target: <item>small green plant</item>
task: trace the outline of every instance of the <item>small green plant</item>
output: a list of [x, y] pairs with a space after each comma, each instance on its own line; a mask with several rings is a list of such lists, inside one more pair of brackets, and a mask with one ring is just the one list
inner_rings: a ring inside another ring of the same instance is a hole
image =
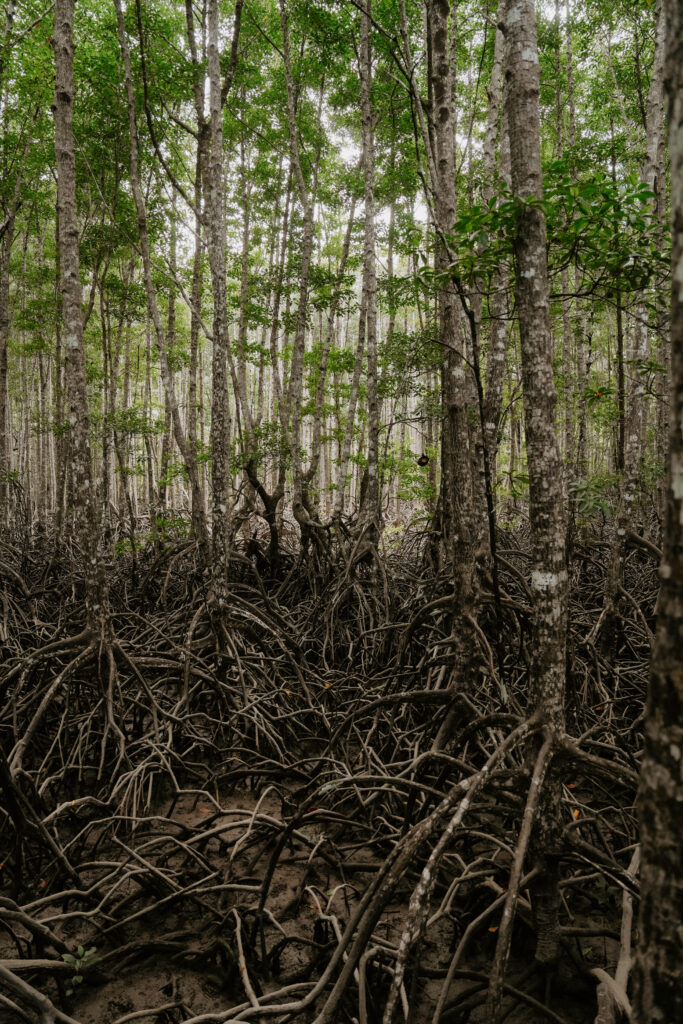
[[577, 480], [569, 484], [569, 488], [580, 514], [585, 517], [589, 517], [598, 512], [607, 515], [611, 511], [616, 499], [616, 490], [618, 486], [618, 477], [614, 474], [603, 473], [596, 474], [589, 478]]
[[66, 994], [70, 996], [74, 993], [75, 987], [81, 984], [84, 979], [84, 973], [87, 969], [92, 967], [99, 959], [96, 955], [96, 947], [91, 947], [87, 949], [80, 944], [76, 949], [74, 953], [66, 953], [62, 954], [63, 961], [73, 966], [76, 973], [71, 979], [71, 986], [66, 990]]

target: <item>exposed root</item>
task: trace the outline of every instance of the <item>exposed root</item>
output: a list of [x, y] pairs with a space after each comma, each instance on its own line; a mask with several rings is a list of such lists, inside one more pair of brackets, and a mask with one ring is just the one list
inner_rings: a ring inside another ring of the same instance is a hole
[[[139, 555], [140, 586], [129, 587], [130, 564], [122, 557], [111, 577], [111, 636], [95, 637], [79, 626], [81, 580], [5, 549], [1, 690], [3, 696], [0, 831], [2, 878], [12, 896], [0, 899], [0, 1018], [112, 1024], [155, 1016], [171, 1024], [241, 1020], [394, 1021], [404, 1008], [413, 1021], [468, 1020], [489, 1000], [490, 1015], [566, 1021], [560, 1000], [548, 1003], [527, 963], [533, 956], [535, 924], [527, 892], [538, 882], [538, 867], [529, 863], [528, 841], [550, 756], [559, 788], [562, 967], [588, 1001], [587, 1024], [595, 1017], [595, 985], [617, 977], [618, 945], [596, 963], [586, 940], [617, 943], [622, 905], [638, 891], [630, 865], [636, 834], [633, 810], [646, 664], [657, 584], [651, 552], [639, 544], [626, 558], [625, 591], [645, 595], [638, 604], [622, 596], [618, 647], [610, 658], [596, 645], [604, 550], [575, 543], [568, 670], [568, 736], [538, 741], [539, 724], [528, 717], [528, 562], [523, 535], [499, 560], [504, 642], [483, 580], [481, 605], [468, 618], [479, 656], [466, 685], [454, 675], [452, 592], [447, 576], [432, 578], [416, 556], [416, 540], [390, 555], [356, 546], [352, 529], [314, 540], [304, 562], [281, 545], [275, 567], [256, 551], [234, 553], [218, 643], [194, 546], [184, 544]], [[96, 945], [98, 962], [82, 967], [83, 984], [69, 984], [73, 971], [62, 957]], [[153, 1006], [135, 980], [162, 966], [169, 977]], [[130, 1004], [95, 1002], [126, 978]], [[531, 778], [523, 747], [533, 733], [541, 749]]]

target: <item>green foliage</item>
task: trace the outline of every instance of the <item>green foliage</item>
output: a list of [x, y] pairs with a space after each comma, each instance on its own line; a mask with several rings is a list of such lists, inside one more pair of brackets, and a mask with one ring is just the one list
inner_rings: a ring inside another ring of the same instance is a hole
[[606, 385], [601, 385], [597, 386], [587, 387], [584, 392], [583, 397], [589, 407], [593, 407], [596, 403], [614, 394], [614, 388]]
[[[389, 447], [383, 466], [383, 472], [385, 476], [397, 476], [397, 495], [401, 500], [425, 502], [432, 500], [436, 496], [434, 488], [429, 479], [429, 466], [420, 466], [417, 461], [420, 455], [409, 448], [402, 448], [399, 444], [394, 444]], [[438, 449], [426, 447], [424, 454], [431, 460], [438, 459]]]
[[190, 526], [184, 517], [175, 513], [171, 510], [164, 510], [155, 516], [154, 527], [149, 539], [155, 542], [162, 550], [188, 538], [190, 534]]
[[528, 495], [529, 478], [527, 473], [520, 472], [512, 473], [510, 478], [509, 495], [514, 499], [525, 499]]
[[153, 421], [146, 410], [142, 406], [134, 405], [126, 409], [118, 410], [114, 413], [109, 415], [108, 422], [111, 428], [118, 433], [129, 437], [158, 435], [164, 432], [165, 426], [163, 420]]
[[70, 980], [70, 985], [66, 991], [67, 996], [74, 994], [74, 987], [83, 983], [85, 973], [99, 961], [99, 957], [96, 956], [96, 947], [91, 947], [87, 949], [82, 945], [79, 945], [73, 953], [62, 953], [62, 960], [73, 967], [76, 973]]
[[184, 480], [187, 480], [187, 472], [184, 463], [172, 459], [166, 464], [165, 471], [159, 478], [157, 482], [159, 487], [168, 487], [173, 479], [182, 476]]
[[589, 520], [597, 511], [607, 516], [613, 509], [618, 486], [618, 478], [617, 474], [601, 473], [587, 478], [574, 481], [569, 485], [569, 490], [579, 512], [584, 519]]
[[244, 439], [238, 437], [233, 439], [231, 450], [230, 462], [231, 472], [235, 473], [243, 469], [252, 460], [255, 466], [260, 466], [276, 460], [288, 462], [290, 449], [288, 441], [284, 436], [279, 422], [266, 420], [256, 426], [249, 437]]

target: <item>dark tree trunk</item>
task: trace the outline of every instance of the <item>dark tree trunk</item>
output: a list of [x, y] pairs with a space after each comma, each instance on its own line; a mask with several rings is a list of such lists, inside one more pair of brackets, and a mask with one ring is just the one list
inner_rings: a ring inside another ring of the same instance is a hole
[[672, 371], [672, 398], [669, 466], [657, 633], [653, 654], [646, 719], [645, 746], [638, 800], [642, 847], [641, 898], [633, 1007], [635, 1024], [670, 1024], [683, 1019], [683, 986], [680, 981], [683, 958], [683, 674], [680, 657], [683, 646], [683, 286], [683, 61], [683, 3], [679, 0], [666, 0], [667, 43], [666, 82], [669, 104], [672, 227], [673, 231], [671, 329]]

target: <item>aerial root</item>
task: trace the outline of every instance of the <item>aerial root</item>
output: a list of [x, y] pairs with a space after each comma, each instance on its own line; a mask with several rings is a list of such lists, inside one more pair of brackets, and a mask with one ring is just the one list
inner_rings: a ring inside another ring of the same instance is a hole
[[[533, 938], [534, 918], [525, 896], [541, 878], [528, 844], [538, 800], [551, 784], [559, 784], [559, 865], [567, 922], [560, 930], [569, 970], [591, 991], [606, 980], [591, 974], [584, 935], [619, 935], [611, 890], [634, 896], [638, 887], [628, 868], [636, 835], [633, 808], [639, 766], [634, 756], [644, 693], [649, 605], [622, 603], [624, 650], [617, 665], [590, 641], [602, 580], [591, 564], [574, 578], [568, 665], [568, 735], [543, 741], [543, 724], [528, 717], [526, 554], [509, 544], [501, 568], [506, 631], [501, 665], [492, 605], [483, 598], [468, 624], [479, 650], [475, 674], [466, 684], [453, 676], [452, 587], [448, 575], [427, 576], [412, 557], [382, 554], [383, 576], [372, 563], [348, 567], [333, 538], [327, 575], [302, 565], [283, 547], [278, 578], [258, 575], [244, 555], [231, 561], [229, 599], [220, 646], [215, 641], [193, 547], [177, 548], [147, 578], [144, 596], [130, 589], [124, 565], [112, 573], [111, 643], [77, 629], [67, 638], [61, 608], [69, 605], [72, 581], [58, 576], [41, 592], [28, 580], [43, 633], [17, 611], [11, 638], [2, 649], [0, 730], [7, 757], [0, 822], [1, 871], [14, 899], [0, 898], [1, 935], [26, 970], [6, 969], [37, 990], [66, 1018], [83, 1019], [81, 996], [124, 976], [132, 986], [162, 959], [177, 979], [149, 1010], [176, 1023], [307, 1018], [330, 1024], [345, 1014], [367, 1021], [396, 1018], [402, 1004], [427, 1020], [436, 1010], [421, 1001], [425, 978], [441, 981], [434, 1024], [446, 1014], [466, 1019], [494, 985], [504, 1013], [516, 1002], [544, 1019], [562, 1023], [561, 1008], [543, 1004], [526, 966], [530, 957], [511, 940], [515, 910], [522, 944]], [[98, 965], [84, 970], [83, 989], [66, 998], [58, 986], [69, 970], [62, 957], [77, 944], [97, 946]], [[0, 999], [33, 1023], [41, 1011], [0, 976]], [[192, 1005], [181, 978], [200, 973], [214, 1003]], [[435, 739], [450, 714], [448, 748], [435, 750]], [[118, 1022], [132, 1021], [147, 1005], [138, 1001]], [[470, 969], [486, 953], [493, 972]], [[528, 764], [529, 738], [538, 757]], [[150, 567], [140, 554], [141, 579]]]

